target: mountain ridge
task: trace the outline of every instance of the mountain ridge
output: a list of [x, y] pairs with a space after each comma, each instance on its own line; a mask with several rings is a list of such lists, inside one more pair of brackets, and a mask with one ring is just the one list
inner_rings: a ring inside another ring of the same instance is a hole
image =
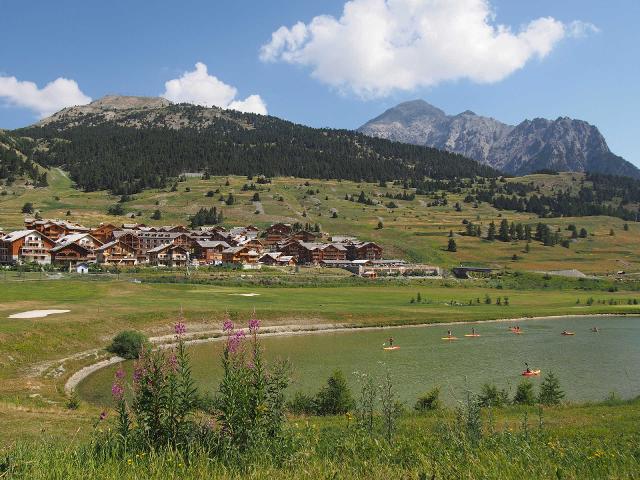
[[562, 171], [588, 171], [640, 178], [640, 170], [629, 162], [611, 152], [604, 138], [597, 128], [585, 121], [564, 116], [553, 120], [541, 118], [528, 119], [515, 126], [507, 124], [493, 118], [479, 115], [469, 110], [453, 115], [448, 115], [442, 110], [423, 100], [412, 100], [393, 107], [361, 126], [357, 131], [369, 135], [401, 142], [434, 147], [461, 154], [497, 169], [513, 174], [525, 174], [542, 169]]
[[131, 194], [147, 188], [164, 188], [170, 180], [186, 172], [205, 171], [212, 175], [236, 174], [240, 175], [293, 176], [303, 178], [336, 178], [348, 180], [387, 181], [401, 179], [420, 181], [424, 178], [497, 177], [498, 171], [460, 155], [428, 147], [397, 143], [371, 137], [350, 130], [320, 129], [296, 124], [276, 117], [186, 104], [174, 104], [162, 99], [108, 96], [83, 106], [69, 107], [34, 125], [13, 131], [12, 135], [34, 139], [39, 147], [32, 151], [31, 160], [47, 167], [65, 167], [79, 187], [87, 191], [106, 189], [119, 194]]

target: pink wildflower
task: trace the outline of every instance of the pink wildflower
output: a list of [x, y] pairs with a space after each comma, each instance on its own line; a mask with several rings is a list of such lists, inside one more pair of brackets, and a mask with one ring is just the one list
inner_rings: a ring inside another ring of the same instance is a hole
[[260, 320], [256, 318], [251, 318], [249, 322], [249, 327], [250, 331], [254, 332], [258, 330], [260, 326]]
[[124, 389], [122, 385], [118, 383], [114, 383], [111, 390], [113, 398], [118, 401], [122, 400], [124, 393]]
[[223, 326], [223, 331], [225, 331], [225, 332], [233, 330], [234, 326], [233, 322], [230, 320], [228, 319], [224, 321]]
[[118, 379], [123, 379], [125, 375], [125, 373], [123, 369], [121, 368], [116, 371], [115, 376]]
[[178, 361], [175, 353], [172, 353], [169, 358], [168, 361], [169, 368], [174, 372], [177, 371]]
[[176, 335], [180, 336], [186, 333], [186, 325], [182, 322], [177, 322], [174, 327]]
[[239, 330], [231, 336], [229, 337], [228, 344], [228, 349], [230, 353], [235, 353], [238, 349], [240, 345], [242, 340], [245, 338], [245, 333], [241, 330]]

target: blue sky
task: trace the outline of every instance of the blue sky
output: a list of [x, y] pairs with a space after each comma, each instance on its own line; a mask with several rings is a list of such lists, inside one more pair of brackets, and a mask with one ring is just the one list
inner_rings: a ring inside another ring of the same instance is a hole
[[[312, 126], [355, 128], [401, 101], [422, 98], [452, 114], [468, 109], [513, 124], [527, 118], [568, 116], [584, 119], [599, 127], [613, 151], [640, 166], [640, 98], [638, 91], [640, 72], [640, 33], [636, 30], [640, 15], [640, 3], [636, 0], [599, 1], [593, 0], [534, 1], [487, 0], [354, 0], [352, 17], [342, 15], [346, 0], [304, 1], [296, 0], [144, 2], [130, 1], [88, 2], [84, 0], [0, 0], [3, 19], [0, 31], [0, 128], [15, 128], [33, 123], [43, 112], [68, 99], [97, 98], [110, 93], [133, 95], [166, 95], [248, 109], [267, 108], [269, 114]], [[377, 21], [392, 25], [394, 50], [376, 51]], [[440, 44], [415, 42], [415, 27], [425, 21], [437, 31]], [[486, 26], [507, 25], [512, 31], [508, 39], [495, 38], [497, 30], [486, 38]], [[60, 84], [49, 91], [38, 91], [59, 77], [74, 80], [78, 85]], [[185, 72], [196, 72], [196, 61], [206, 65], [206, 73], [184, 78]], [[485, 20], [466, 12], [488, 8], [492, 14]], [[414, 16], [405, 18], [406, 6], [411, 5]], [[282, 27], [279, 44], [271, 36]], [[205, 90], [210, 86], [219, 88], [214, 96]], [[172, 90], [164, 83], [175, 79]], [[35, 82], [33, 89], [22, 82]], [[459, 22], [460, 32], [451, 32]], [[332, 16], [313, 21], [319, 15]], [[292, 28], [299, 21], [301, 30]]]

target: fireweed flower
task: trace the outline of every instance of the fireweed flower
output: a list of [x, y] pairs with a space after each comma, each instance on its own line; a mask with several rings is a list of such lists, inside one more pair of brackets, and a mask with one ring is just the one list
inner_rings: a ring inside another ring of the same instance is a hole
[[180, 336], [186, 333], [186, 326], [183, 322], [180, 322], [176, 323], [174, 328], [176, 335]]
[[122, 385], [116, 382], [117, 383], [114, 383], [111, 390], [113, 398], [118, 401], [122, 400], [124, 393], [124, 389]]
[[256, 318], [252, 318], [249, 322], [249, 327], [250, 331], [254, 332], [258, 330], [260, 326], [260, 320]]
[[136, 366], [133, 373], [133, 381], [135, 384], [139, 383], [143, 376], [145, 372], [144, 368], [139, 366]]
[[227, 332], [233, 330], [234, 326], [233, 322], [230, 320], [225, 320], [223, 324], [223, 331]]
[[121, 368], [116, 371], [115, 376], [118, 379], [123, 379], [125, 375], [125, 373], [123, 369]]
[[228, 344], [228, 348], [229, 352], [234, 353], [237, 351], [242, 341], [245, 337], [244, 331], [240, 330], [236, 332], [236, 333], [229, 337]]
[[168, 365], [171, 371], [175, 372], [176, 370], [177, 372], [178, 361], [175, 352], [170, 355], [170, 356], [168, 360]]

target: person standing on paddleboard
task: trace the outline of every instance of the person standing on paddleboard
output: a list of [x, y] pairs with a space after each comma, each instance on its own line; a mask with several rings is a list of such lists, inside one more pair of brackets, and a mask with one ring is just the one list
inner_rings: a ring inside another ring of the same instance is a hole
[[393, 337], [390, 337], [388, 341], [389, 341], [389, 346], [392, 347], [393, 345]]

